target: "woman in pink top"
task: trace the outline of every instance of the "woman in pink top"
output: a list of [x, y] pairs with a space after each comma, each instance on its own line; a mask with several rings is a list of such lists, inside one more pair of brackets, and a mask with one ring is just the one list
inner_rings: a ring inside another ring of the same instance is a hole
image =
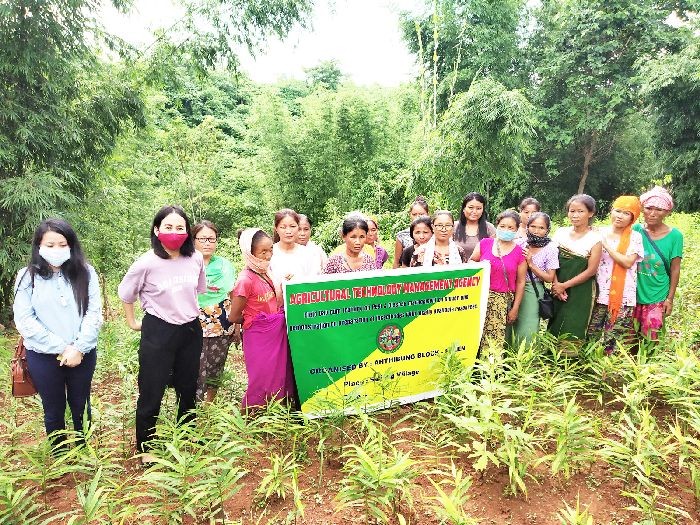
[[520, 217], [516, 212], [508, 210], [501, 213], [496, 219], [496, 239], [490, 238], [483, 238], [476, 247], [471, 257], [473, 261], [487, 261], [491, 264], [490, 287], [486, 317], [481, 343], [480, 350], [486, 345], [489, 340], [501, 345], [505, 342], [507, 325], [512, 324], [517, 320], [519, 309], [524, 293], [526, 279], [527, 263], [520, 246], [514, 242], [520, 223]]
[[[124, 304], [126, 320], [130, 328], [141, 332], [139, 351], [138, 399], [136, 409], [136, 442], [144, 463], [154, 462], [153, 456], [147, 453], [155, 433], [155, 426], [165, 389], [172, 378], [178, 402], [178, 421], [187, 421], [193, 418], [193, 413], [203, 336], [199, 316], [198, 293], [206, 292], [206, 280], [202, 254], [195, 249], [191, 234], [190, 222], [180, 206], [165, 206], [156, 213], [151, 230], [151, 250], [134, 262], [119, 285], [118, 293]], [[136, 321], [134, 313], [134, 303], [138, 297], [145, 314], [142, 321]]]
[[239, 244], [245, 264], [230, 295], [232, 307], [229, 319], [233, 322], [239, 322], [242, 316], [243, 332], [243, 350], [246, 369], [248, 376], [248, 387], [242, 401], [242, 407], [264, 406], [270, 399], [293, 398], [295, 389], [284, 314], [281, 308], [282, 295], [279, 283], [274, 281], [269, 269], [273, 253], [273, 242], [268, 234], [258, 228], [249, 228], [242, 231], [239, 238]]

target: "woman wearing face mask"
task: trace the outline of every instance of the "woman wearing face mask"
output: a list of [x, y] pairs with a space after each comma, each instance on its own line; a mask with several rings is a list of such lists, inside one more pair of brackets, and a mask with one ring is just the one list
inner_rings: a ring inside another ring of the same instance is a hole
[[[193, 416], [202, 343], [202, 329], [199, 319], [198, 294], [206, 292], [206, 278], [202, 254], [195, 250], [189, 220], [180, 206], [164, 206], [155, 215], [151, 230], [151, 242], [152, 250], [143, 255], [133, 263], [119, 285], [118, 293], [123, 302], [127, 323], [134, 331], [141, 331], [138, 384], [139, 392], [136, 409], [136, 442], [144, 463], [152, 462], [154, 458], [148, 453], [155, 431], [155, 427], [165, 389], [172, 377], [178, 403], [178, 420], [190, 421]], [[135, 320], [134, 305], [137, 297], [145, 314], [142, 321]]]
[[248, 386], [242, 402], [242, 408], [263, 406], [271, 399], [292, 399], [294, 395], [294, 381], [286, 329], [285, 317], [282, 308], [282, 294], [280, 284], [270, 272], [270, 262], [273, 256], [273, 243], [268, 234], [257, 228], [247, 228], [240, 233], [239, 244], [243, 257], [245, 268], [241, 271], [231, 296], [232, 305], [230, 319], [234, 321], [243, 320], [243, 350], [246, 369], [248, 376]]
[[95, 269], [87, 263], [75, 232], [65, 220], [49, 218], [41, 223], [34, 234], [30, 264], [18, 272], [15, 287], [16, 292], [13, 306], [14, 318], [17, 329], [24, 339], [28, 368], [42, 402], [46, 432], [55, 446], [66, 439], [62, 434], [52, 434], [65, 429], [65, 406], [69, 405], [75, 431], [83, 432], [83, 416], [85, 412], [89, 423], [91, 416], [89, 397], [92, 379], [96, 363], [96, 348], [99, 330], [103, 322], [99, 284]]
[[312, 223], [308, 216], [299, 213], [299, 228], [297, 238], [297, 243], [305, 247], [311, 252], [314, 263], [314, 273], [321, 273], [327, 262], [328, 256], [320, 245], [311, 240], [312, 228]]
[[666, 316], [671, 315], [676, 289], [679, 281], [684, 242], [682, 232], [665, 224], [664, 220], [673, 210], [673, 200], [668, 191], [658, 186], [640, 196], [644, 221], [643, 224], [635, 224], [632, 229], [642, 234], [644, 246], [644, 258], [638, 266], [637, 304], [634, 311], [634, 316], [639, 335], [651, 341], [656, 341]]
[[292, 209], [281, 209], [274, 216], [274, 237], [273, 254], [270, 264], [270, 272], [276, 281], [282, 282], [319, 274], [320, 270], [314, 254], [306, 247], [297, 242], [301, 217]]
[[552, 239], [558, 246], [560, 267], [557, 271], [552, 287], [554, 299], [554, 315], [548, 325], [548, 331], [558, 337], [569, 341], [563, 348], [566, 353], [576, 354], [581, 343], [586, 337], [586, 333], [596, 296], [596, 285], [595, 278], [601, 258], [602, 245], [600, 233], [591, 226], [596, 210], [596, 201], [587, 194], [579, 194], [570, 198], [566, 206], [567, 216], [572, 226], [558, 228]]
[[521, 248], [514, 240], [519, 227], [520, 218], [516, 212], [508, 210], [500, 213], [496, 220], [496, 239], [486, 238], [481, 240], [471, 256], [471, 260], [478, 261], [488, 261], [491, 266], [490, 289], [489, 293], [486, 317], [480, 348], [483, 349], [489, 340], [499, 345], [503, 344], [506, 339], [507, 326], [513, 324], [518, 318], [525, 287], [527, 264]]
[[613, 201], [611, 213], [611, 226], [600, 229], [603, 252], [596, 276], [598, 295], [588, 328], [589, 339], [600, 340], [606, 353], [611, 354], [614, 350], [618, 341], [630, 347], [634, 342], [633, 311], [636, 304], [637, 272], [637, 264], [644, 255], [642, 237], [640, 233], [632, 230], [632, 226], [641, 212], [641, 205], [637, 196], [622, 196]]
[[431, 223], [434, 231], [433, 236], [424, 244], [415, 249], [409, 263], [409, 267], [443, 265], [455, 265], [465, 263], [469, 260], [465, 252], [457, 243], [452, 240], [452, 233], [454, 225], [454, 220], [451, 212], [444, 210], [440, 210], [434, 213]]
[[426, 216], [422, 216], [417, 218], [412, 222], [409, 230], [410, 234], [414, 241], [413, 245], [405, 249], [402, 254], [400, 259], [401, 267], [410, 267], [413, 256], [416, 249], [426, 244], [433, 236], [432, 218]]
[[[559, 266], [558, 253], [557, 247], [548, 236], [551, 224], [550, 218], [546, 213], [534, 212], [529, 217], [526, 232], [526, 238], [515, 239], [521, 247], [527, 264], [526, 281], [523, 299], [520, 306], [517, 320], [513, 327], [514, 342], [517, 347], [522, 341], [529, 343], [539, 331], [540, 319], [538, 295], [542, 298], [544, 291], [544, 282], [551, 283]], [[538, 294], [535, 293], [535, 286], [538, 290]]]

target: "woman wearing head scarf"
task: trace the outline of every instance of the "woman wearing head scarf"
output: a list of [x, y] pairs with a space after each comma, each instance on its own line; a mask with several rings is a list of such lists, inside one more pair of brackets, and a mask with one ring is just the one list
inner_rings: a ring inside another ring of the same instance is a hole
[[591, 339], [600, 339], [607, 354], [613, 353], [617, 340], [626, 344], [632, 344], [633, 324], [633, 311], [636, 304], [637, 264], [644, 256], [644, 252], [641, 233], [632, 230], [632, 226], [638, 218], [641, 211], [641, 205], [637, 196], [620, 196], [613, 202], [611, 213], [611, 225], [600, 230], [603, 251], [596, 277], [599, 293], [588, 328], [588, 334]]
[[294, 393], [294, 383], [284, 313], [281, 308], [282, 294], [278, 283], [274, 282], [269, 269], [274, 243], [268, 234], [257, 228], [247, 228], [240, 233], [239, 242], [245, 265], [238, 278], [231, 295], [231, 312], [229, 318], [230, 322], [239, 322], [242, 316], [243, 332], [243, 350], [246, 369], [248, 376], [248, 387], [242, 401], [242, 408], [265, 405], [269, 399], [292, 398]]
[[644, 258], [638, 265], [637, 304], [633, 315], [641, 335], [651, 340], [657, 339], [665, 317], [671, 314], [677, 285], [679, 281], [681, 261], [683, 253], [683, 236], [680, 231], [665, 224], [664, 220], [673, 209], [673, 200], [668, 191], [661, 187], [657, 186], [648, 192], [642, 194], [640, 198], [644, 220], [643, 224], [635, 224], [632, 229], [642, 234], [644, 249]]

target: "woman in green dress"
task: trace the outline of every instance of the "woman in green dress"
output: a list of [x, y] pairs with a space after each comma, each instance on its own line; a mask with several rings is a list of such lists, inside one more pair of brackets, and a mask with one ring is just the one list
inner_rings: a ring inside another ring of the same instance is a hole
[[572, 196], [567, 203], [566, 210], [571, 226], [559, 228], [551, 239], [559, 246], [559, 266], [552, 288], [554, 299], [554, 315], [548, 326], [549, 332], [563, 340], [570, 340], [573, 344], [570, 352], [575, 353], [585, 338], [596, 296], [596, 283], [595, 279], [602, 253], [601, 237], [598, 231], [590, 226], [596, 211], [596, 201], [586, 193]]

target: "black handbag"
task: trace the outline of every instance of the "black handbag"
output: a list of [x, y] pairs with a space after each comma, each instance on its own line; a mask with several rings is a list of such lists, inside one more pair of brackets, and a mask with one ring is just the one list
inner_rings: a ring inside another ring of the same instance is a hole
[[528, 269], [528, 273], [538, 301], [539, 307], [539, 314], [542, 319], [551, 319], [554, 314], [554, 301], [552, 296], [548, 289], [543, 285], [543, 293], [541, 298], [539, 292], [532, 270]]

